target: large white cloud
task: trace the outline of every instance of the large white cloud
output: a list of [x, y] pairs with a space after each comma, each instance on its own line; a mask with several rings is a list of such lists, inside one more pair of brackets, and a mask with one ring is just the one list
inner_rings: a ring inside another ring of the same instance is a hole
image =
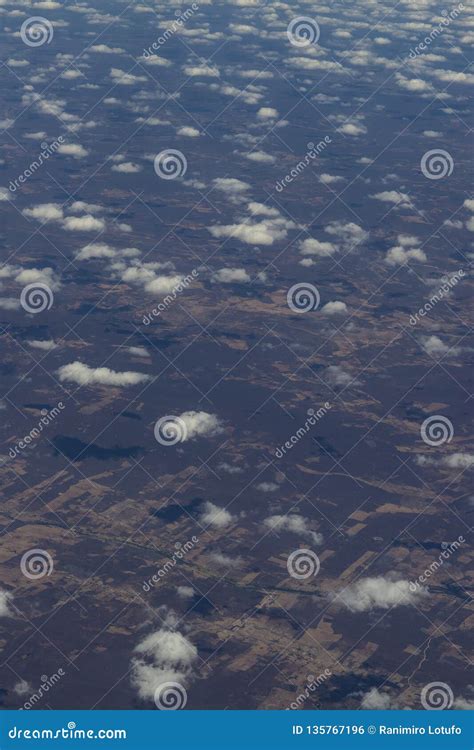
[[151, 379], [149, 375], [131, 371], [118, 372], [105, 367], [92, 368], [85, 364], [79, 361], [74, 362], [60, 367], [58, 371], [58, 377], [61, 382], [71, 382], [80, 385], [107, 385], [121, 387], [134, 385], [145, 382]]
[[388, 609], [393, 607], [413, 605], [424, 599], [428, 593], [422, 586], [412, 591], [409, 580], [395, 580], [382, 576], [364, 578], [340, 591], [336, 597], [335, 602], [354, 612], [363, 612], [378, 609]]

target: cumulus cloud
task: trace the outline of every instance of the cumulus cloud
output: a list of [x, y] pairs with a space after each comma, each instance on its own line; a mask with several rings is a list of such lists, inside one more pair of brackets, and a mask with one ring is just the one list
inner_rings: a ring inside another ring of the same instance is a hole
[[335, 386], [346, 386], [350, 384], [355, 385], [360, 385], [359, 381], [356, 380], [348, 373], [341, 367], [336, 365], [332, 365], [325, 369], [325, 376], [328, 383]]
[[46, 351], [49, 351], [57, 348], [57, 344], [52, 340], [27, 340], [26, 344], [27, 343], [30, 347]]
[[220, 507], [209, 501], [208, 501], [203, 504], [201, 511], [201, 522], [207, 526], [208, 525], [218, 529], [226, 527], [235, 521], [235, 517], [225, 509]]
[[422, 349], [428, 354], [435, 357], [444, 357], [447, 353], [456, 354], [460, 351], [457, 347], [451, 347], [443, 342], [438, 336], [434, 335], [421, 338]]
[[345, 302], [339, 301], [330, 301], [324, 305], [321, 309], [321, 313], [327, 315], [334, 315], [341, 314], [347, 312], [347, 306]]
[[383, 692], [374, 687], [364, 694], [361, 703], [361, 708], [365, 710], [395, 710], [399, 708], [399, 706], [391, 697], [387, 692]]
[[223, 425], [216, 415], [201, 411], [186, 411], [178, 416], [184, 424], [186, 429], [186, 439], [192, 439], [201, 436], [210, 437], [219, 434], [223, 431]]
[[87, 214], [81, 217], [71, 216], [66, 218], [62, 224], [63, 228], [68, 231], [101, 231], [105, 228], [106, 224], [104, 220]]
[[110, 369], [106, 367], [92, 368], [79, 361], [76, 361], [58, 368], [58, 377], [61, 382], [71, 382], [80, 385], [107, 385], [119, 387], [124, 387], [138, 384], [150, 380], [150, 376], [141, 373], [129, 371], [119, 372]]
[[77, 159], [85, 158], [89, 153], [82, 145], [78, 144], [61, 144], [57, 149], [57, 153], [68, 156], [71, 156]]
[[188, 137], [198, 137], [201, 135], [199, 130], [196, 128], [188, 126], [185, 126], [178, 129], [177, 134], [181, 136]]
[[174, 618], [168, 617], [170, 624], [147, 636], [138, 644], [134, 650], [135, 655], [132, 660], [131, 671], [131, 681], [141, 699], [153, 701], [155, 696], [155, 692], [160, 685], [166, 682], [178, 682], [184, 687], [193, 676], [193, 667], [198, 657], [197, 648], [181, 633], [174, 628]]
[[378, 609], [389, 609], [393, 607], [413, 605], [424, 599], [427, 595], [427, 590], [422, 587], [411, 590], [409, 580], [395, 580], [382, 576], [364, 578], [340, 591], [334, 601], [353, 612], [363, 612]]
[[6, 590], [0, 589], [0, 617], [5, 617], [12, 616], [12, 612], [10, 608], [9, 604], [13, 596]]
[[29, 208], [23, 209], [22, 213], [27, 217], [36, 219], [42, 221], [51, 221], [62, 220], [64, 215], [61, 205], [56, 203], [45, 203]]
[[411, 201], [408, 195], [395, 190], [391, 190], [387, 191], [383, 191], [376, 194], [370, 196], [370, 197], [385, 203], [390, 203], [394, 205], [399, 205], [405, 207], [411, 205]]
[[259, 245], [271, 245], [276, 241], [287, 238], [288, 230], [296, 227], [293, 222], [278, 215], [278, 217], [265, 219], [258, 222], [254, 222], [250, 219], [244, 220], [238, 223], [228, 225], [214, 226], [207, 229], [215, 238], [230, 237], [237, 239], [246, 244]]
[[290, 514], [286, 515], [273, 515], [266, 518], [263, 523], [265, 527], [275, 532], [287, 531], [308, 539], [315, 544], [321, 544], [323, 541], [323, 535], [310, 529], [311, 521], [303, 516], [298, 514]]
[[216, 271], [213, 275], [213, 280], [223, 283], [247, 283], [251, 281], [250, 277], [246, 270], [242, 268], [223, 268]]

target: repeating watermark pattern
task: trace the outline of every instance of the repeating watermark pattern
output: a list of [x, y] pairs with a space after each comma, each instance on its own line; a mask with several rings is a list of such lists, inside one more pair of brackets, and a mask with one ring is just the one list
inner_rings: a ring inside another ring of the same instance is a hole
[[452, 21], [456, 19], [465, 8], [464, 3], [459, 3], [456, 7], [449, 11], [445, 9], [441, 10], [442, 19], [431, 31], [427, 36], [413, 48], [411, 48], [408, 57], [409, 59], [413, 60], [428, 51], [430, 46], [450, 25]]
[[50, 410], [46, 409], [42, 409], [41, 412], [42, 417], [34, 428], [17, 443], [9, 449], [9, 455], [11, 459], [15, 459], [20, 453], [31, 445], [33, 441], [37, 439], [48, 425], [51, 424], [65, 407], [62, 401], [57, 403], [59, 404]]
[[453, 553], [457, 551], [462, 544], [466, 541], [462, 535], [457, 538], [458, 539], [451, 543], [443, 543], [441, 546], [443, 547], [443, 551], [439, 556], [437, 560], [433, 561], [423, 573], [414, 581], [410, 582], [410, 589], [414, 592], [420, 589], [423, 585], [427, 583], [429, 578], [433, 575], [443, 566], [444, 562], [450, 558]]
[[454, 434], [454, 428], [452, 423], [448, 418], [441, 415], [433, 415], [424, 420], [420, 429], [421, 437], [424, 443], [435, 448], [446, 443], [450, 443]]
[[54, 155], [59, 147], [63, 144], [65, 140], [63, 136], [60, 136], [50, 144], [43, 142], [41, 145], [41, 151], [37, 158], [15, 179], [10, 181], [9, 186], [9, 190], [13, 193], [32, 176], [36, 173], [41, 166], [53, 155]]
[[188, 8], [175, 19], [163, 33], [160, 37], [147, 48], [143, 50], [143, 57], [147, 59], [150, 57], [159, 49], [176, 33], [180, 31], [183, 26], [199, 8], [198, 3], [192, 3], [192, 5]]
[[316, 144], [313, 142], [308, 142], [307, 146], [308, 150], [302, 160], [285, 175], [282, 179], [277, 181], [275, 185], [276, 192], [281, 192], [299, 176], [327, 147], [332, 141], [330, 136], [327, 135]]
[[54, 300], [54, 296], [52, 290], [47, 284], [40, 282], [34, 282], [25, 286], [22, 290], [20, 297], [20, 303], [24, 310], [29, 313], [36, 314], [40, 313], [51, 308]]
[[295, 701], [294, 701], [288, 706], [286, 710], [297, 710], [301, 708], [309, 697], [328, 679], [332, 676], [332, 672], [328, 669], [325, 669], [322, 673], [317, 676], [312, 675], [308, 675], [306, 685], [303, 692], [299, 694]]
[[320, 295], [316, 286], [307, 282], [301, 282], [292, 286], [287, 293], [287, 302], [288, 306], [293, 312], [300, 313], [304, 313], [317, 310], [320, 303]]
[[422, 158], [420, 164], [422, 173], [427, 179], [434, 180], [442, 179], [451, 175], [454, 168], [454, 161], [451, 155], [448, 151], [441, 149], [432, 149], [425, 153]]
[[320, 561], [316, 553], [309, 549], [302, 548], [296, 550], [289, 555], [287, 561], [287, 569], [290, 576], [296, 579], [301, 580], [306, 579], [312, 576], [316, 576], [319, 572], [320, 568]]
[[54, 35], [53, 24], [47, 19], [40, 16], [35, 16], [27, 19], [22, 23], [20, 31], [20, 36], [24, 44], [31, 47], [38, 47], [46, 44], [50, 44]]
[[307, 413], [309, 415], [305, 422], [284, 444], [279, 446], [275, 451], [276, 458], [280, 459], [304, 437], [305, 437], [312, 427], [316, 425], [318, 421], [324, 417], [331, 408], [331, 404], [329, 402], [325, 402], [316, 412], [314, 409], [309, 409]]
[[188, 164], [185, 156], [181, 151], [174, 149], [165, 149], [155, 156], [154, 163], [154, 169], [156, 174], [162, 179], [167, 180], [171, 180], [182, 177], [186, 174]]
[[163, 683], [155, 690], [154, 699], [156, 707], [161, 710], [176, 710], [183, 709], [187, 703], [187, 692], [184, 686], [177, 682], [170, 681]]
[[425, 710], [447, 710], [451, 708], [454, 698], [453, 692], [449, 685], [443, 682], [433, 682], [424, 686], [421, 692], [421, 701], [422, 705]]
[[57, 672], [48, 677], [47, 675], [41, 675], [41, 683], [37, 690], [32, 694], [19, 710], [30, 710], [35, 708], [37, 703], [39, 703], [44, 696], [57, 684], [66, 673], [62, 668], [59, 668]]
[[171, 446], [175, 445], [179, 442], [184, 442], [187, 437], [187, 428], [184, 420], [177, 416], [164, 416], [157, 420], [154, 429], [154, 433], [156, 441], [164, 446]]
[[316, 20], [312, 18], [304, 16], [300, 16], [291, 20], [287, 28], [287, 35], [289, 40], [292, 45], [301, 48], [307, 47], [318, 43], [320, 36], [320, 27]]
[[54, 567], [53, 558], [46, 550], [35, 548], [29, 550], [23, 554], [20, 564], [21, 571], [25, 577], [31, 580], [38, 580], [44, 577], [48, 577], [52, 574]]
[[178, 542], [175, 543], [175, 551], [162, 567], [158, 569], [156, 573], [149, 579], [143, 582], [142, 587], [143, 591], [147, 593], [167, 575], [199, 542], [199, 538], [194, 535], [191, 539], [182, 544]]
[[414, 326], [434, 308], [436, 304], [449, 294], [450, 290], [455, 287], [460, 280], [464, 278], [466, 274], [463, 269], [460, 269], [449, 277], [442, 278], [443, 283], [439, 288], [436, 293], [431, 296], [427, 303], [413, 315], [411, 315], [409, 321], [411, 326]]
[[199, 275], [199, 273], [195, 268], [191, 273], [181, 279], [181, 281], [174, 287], [170, 293], [166, 295], [160, 303], [148, 313], [144, 315], [142, 321], [144, 325], [150, 325], [153, 319], [160, 316], [176, 299], [182, 292], [186, 290]]

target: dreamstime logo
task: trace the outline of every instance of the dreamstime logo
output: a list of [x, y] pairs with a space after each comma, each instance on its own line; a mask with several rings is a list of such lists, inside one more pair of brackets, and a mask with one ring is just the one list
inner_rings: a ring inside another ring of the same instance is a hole
[[154, 160], [154, 168], [155, 172], [161, 179], [170, 180], [184, 176], [187, 170], [187, 159], [181, 151], [174, 149], [165, 149], [158, 154]]
[[150, 58], [154, 53], [157, 50], [167, 42], [175, 33], [179, 32], [184, 24], [199, 8], [198, 4], [194, 2], [191, 6], [182, 13], [177, 12], [177, 18], [169, 26], [158, 39], [157, 41], [153, 42], [151, 46], [143, 50], [143, 57], [146, 59]]
[[443, 566], [444, 562], [450, 558], [452, 554], [457, 551], [466, 540], [461, 534], [456, 540], [450, 543], [443, 542], [441, 545], [443, 551], [439, 555], [437, 560], [434, 560], [415, 581], [410, 582], [410, 590], [413, 592], [418, 591], [423, 585], [427, 583], [429, 578], [433, 575]]
[[316, 20], [305, 16], [293, 18], [288, 25], [287, 30], [287, 35], [290, 42], [293, 46], [300, 47], [306, 47], [317, 43], [320, 37], [320, 28]]
[[155, 440], [162, 445], [167, 446], [172, 446], [180, 442], [184, 442], [187, 437], [187, 428], [185, 423], [179, 416], [164, 416], [157, 420], [154, 429]]
[[454, 428], [452, 422], [447, 418], [441, 415], [434, 415], [427, 418], [422, 424], [420, 430], [421, 438], [427, 445], [437, 447], [447, 442], [451, 442], [454, 434]]
[[451, 708], [454, 698], [451, 688], [445, 682], [432, 682], [423, 687], [421, 694], [421, 702], [425, 710], [445, 710]]
[[438, 180], [451, 175], [454, 168], [454, 161], [451, 155], [446, 151], [442, 149], [434, 149], [425, 153], [422, 158], [420, 164], [422, 173], [427, 179], [434, 180]]
[[465, 273], [463, 269], [460, 269], [449, 277], [443, 277], [442, 279], [443, 283], [438, 290], [423, 307], [419, 309], [417, 313], [410, 315], [409, 321], [411, 326], [415, 326], [419, 321], [420, 317], [425, 317], [433, 308], [438, 302], [442, 300], [461, 279], [465, 277]]
[[58, 405], [50, 410], [46, 409], [41, 409], [41, 418], [36, 426], [16, 444], [9, 449], [9, 458], [14, 459], [36, 439], [40, 436], [46, 426], [48, 426], [65, 407], [63, 402], [58, 402]]
[[19, 710], [32, 710], [48, 691], [55, 686], [66, 673], [61, 667], [58, 671], [50, 676], [44, 675], [41, 676], [41, 683], [37, 691], [32, 694]]
[[287, 710], [296, 710], [300, 708], [314, 691], [324, 683], [328, 679], [332, 676], [332, 672], [328, 669], [325, 669], [322, 673], [317, 676], [313, 675], [308, 675], [306, 685], [303, 692], [299, 694], [295, 701], [290, 704]]
[[300, 439], [304, 437], [315, 424], [331, 409], [331, 405], [329, 402], [325, 402], [323, 406], [316, 411], [311, 408], [307, 410], [308, 417], [303, 426], [298, 429], [285, 443], [284, 445], [281, 445], [276, 449], [275, 454], [276, 458], [281, 459], [292, 447], [298, 443]]
[[178, 710], [184, 708], [187, 702], [187, 693], [183, 685], [177, 682], [170, 681], [162, 684], [155, 690], [154, 699], [157, 708], [161, 710]]
[[22, 290], [20, 298], [20, 304], [26, 312], [35, 314], [40, 313], [51, 308], [53, 303], [54, 297], [52, 290], [48, 285], [40, 282], [34, 282], [24, 287]]
[[301, 580], [317, 575], [320, 569], [320, 562], [318, 556], [312, 550], [306, 549], [297, 549], [288, 556], [287, 563], [287, 569], [290, 576], [296, 579]]
[[50, 144], [45, 142], [41, 143], [41, 151], [37, 159], [36, 159], [15, 179], [10, 181], [9, 188], [10, 192], [15, 192], [21, 184], [23, 184], [55, 153], [64, 142], [64, 136], [60, 136]]
[[440, 22], [433, 28], [427, 36], [413, 48], [410, 50], [409, 59], [413, 60], [428, 50], [430, 46], [443, 32], [446, 28], [450, 26], [451, 22], [456, 19], [465, 7], [463, 3], [459, 3], [458, 6], [449, 11], [444, 8], [441, 12], [442, 17]]
[[149, 325], [152, 321], [154, 317], [159, 317], [163, 311], [164, 311], [176, 300], [177, 296], [190, 286], [191, 283], [199, 276], [199, 272], [194, 268], [191, 273], [182, 278], [178, 284], [172, 289], [171, 293], [167, 294], [158, 305], [158, 306], [152, 309], [150, 313], [145, 314], [142, 319], [143, 325]]
[[298, 313], [304, 313], [315, 310], [319, 307], [320, 301], [320, 295], [318, 289], [310, 283], [303, 282], [294, 285], [287, 291], [287, 304], [292, 311]]
[[52, 41], [54, 33], [52, 24], [48, 19], [38, 16], [40, 17], [31, 17], [24, 21], [20, 30], [20, 37], [26, 46], [35, 47], [41, 46], [46, 43], [48, 44]]
[[37, 580], [46, 576], [50, 576], [53, 571], [54, 566], [52, 557], [48, 552], [42, 549], [30, 549], [21, 557], [20, 568], [23, 575], [31, 580]]
[[175, 543], [175, 551], [162, 567], [158, 569], [156, 573], [149, 579], [143, 582], [142, 587], [143, 591], [148, 592], [178, 564], [178, 562], [182, 560], [188, 552], [190, 552], [199, 541], [198, 537], [194, 535], [190, 540], [186, 541], [183, 545], [180, 541]]

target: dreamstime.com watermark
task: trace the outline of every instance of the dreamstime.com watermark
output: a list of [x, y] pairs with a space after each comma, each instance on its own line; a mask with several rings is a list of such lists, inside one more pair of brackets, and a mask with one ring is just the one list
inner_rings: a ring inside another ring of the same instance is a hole
[[407, 59], [411, 59], [412, 60], [425, 53], [433, 42], [450, 26], [451, 22], [455, 20], [465, 8], [464, 3], [459, 3], [456, 7], [449, 11], [445, 9], [441, 10], [442, 19], [431, 31], [428, 35], [413, 48], [411, 48]]
[[175, 567], [177, 563], [185, 557], [195, 546], [199, 542], [199, 538], [193, 535], [191, 539], [182, 544], [176, 541], [175, 546], [176, 550], [161, 568], [149, 579], [143, 582], [142, 587], [143, 591], [148, 592]]
[[39, 703], [44, 696], [57, 684], [66, 673], [61, 667], [59, 670], [49, 677], [46, 675], [41, 675], [41, 683], [39, 687], [28, 699], [19, 710], [30, 710], [35, 708], [37, 703]]
[[176, 299], [178, 295], [188, 288], [191, 284], [199, 275], [197, 270], [193, 268], [193, 271], [182, 279], [173, 289], [160, 303], [147, 314], [143, 316], [142, 321], [144, 325], [150, 325], [153, 319], [160, 316]]
[[34, 428], [17, 443], [9, 449], [9, 453], [8, 454], [11, 459], [15, 459], [21, 452], [30, 446], [33, 441], [37, 439], [48, 425], [55, 420], [58, 415], [65, 407], [62, 401], [57, 403], [59, 404], [50, 410], [46, 409], [41, 410], [42, 417]]
[[451, 543], [443, 543], [444, 548], [438, 557], [438, 559], [433, 561], [423, 573], [414, 581], [410, 582], [410, 590], [414, 592], [427, 583], [429, 578], [433, 575], [443, 566], [444, 562], [450, 558], [460, 547], [466, 541], [462, 535]]
[[50, 144], [43, 142], [41, 145], [41, 150], [37, 158], [15, 179], [10, 181], [9, 186], [9, 190], [13, 193], [32, 176], [36, 173], [39, 168], [53, 155], [64, 142], [64, 136], [60, 136]]
[[303, 692], [299, 694], [295, 701], [292, 702], [285, 710], [297, 710], [302, 707], [311, 694], [315, 692], [317, 688], [321, 686], [324, 682], [332, 676], [332, 672], [328, 669], [326, 669], [316, 677], [313, 675], [308, 675], [306, 687], [305, 687]]
[[449, 294], [450, 290], [455, 287], [460, 280], [465, 277], [465, 273], [463, 269], [460, 269], [450, 277], [445, 277], [442, 279], [443, 283], [439, 288], [436, 293], [432, 295], [422, 308], [419, 309], [417, 313], [410, 315], [409, 321], [411, 326], [415, 326], [421, 318], [425, 317], [433, 308], [440, 301]]
[[307, 143], [308, 150], [304, 158], [280, 180], [275, 185], [276, 192], [281, 192], [299, 176], [325, 149], [332, 141], [331, 137], [326, 135], [323, 139], [316, 144], [312, 142]]
[[192, 5], [188, 8], [175, 19], [171, 23], [161, 36], [147, 48], [143, 50], [143, 57], [147, 59], [150, 57], [172, 37], [176, 33], [181, 30], [182, 27], [199, 8], [198, 3], [192, 3]]
[[316, 412], [314, 409], [309, 409], [307, 413], [309, 415], [304, 424], [282, 445], [275, 450], [275, 454], [276, 458], [280, 459], [300, 441], [321, 418], [325, 416], [332, 407], [329, 402], [325, 402]]

